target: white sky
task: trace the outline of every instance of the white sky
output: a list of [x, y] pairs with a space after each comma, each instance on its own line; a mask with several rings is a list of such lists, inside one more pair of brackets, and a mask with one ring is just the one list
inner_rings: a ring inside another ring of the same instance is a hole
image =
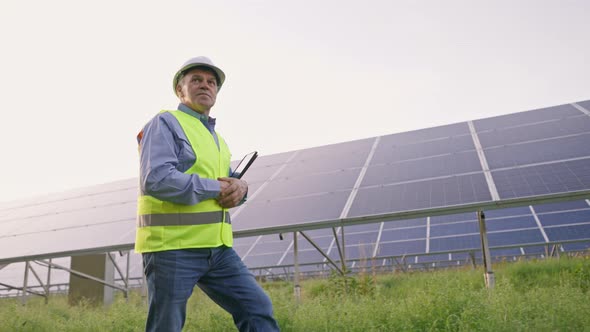
[[227, 73], [227, 79], [211, 115], [218, 118], [218, 131], [227, 139], [235, 159], [256, 148], [263, 155], [441, 125], [590, 99], [590, 1], [325, 1], [313, 0], [283, 1], [152, 1], [124, 0], [80, 1], [4, 0], [0, 1], [0, 124], [0, 202], [134, 177], [138, 174], [136, 135], [145, 122], [162, 109], [177, 106], [170, 79], [182, 63], [192, 56], [207, 55]]

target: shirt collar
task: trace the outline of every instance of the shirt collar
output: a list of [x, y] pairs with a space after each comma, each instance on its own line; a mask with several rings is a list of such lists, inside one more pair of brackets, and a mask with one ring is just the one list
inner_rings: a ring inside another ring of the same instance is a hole
[[181, 102], [178, 106], [178, 110], [179, 110], [200, 120], [204, 125], [214, 127], [216, 122], [216, 118], [213, 118], [195, 111], [186, 105], [182, 103]]

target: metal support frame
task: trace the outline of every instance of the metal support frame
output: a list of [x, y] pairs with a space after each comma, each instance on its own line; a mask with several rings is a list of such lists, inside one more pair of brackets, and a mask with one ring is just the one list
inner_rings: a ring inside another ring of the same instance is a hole
[[471, 261], [473, 270], [475, 270], [477, 268], [477, 264], [475, 254], [472, 250], [470, 253], [469, 251], [469, 256]]
[[342, 274], [346, 274], [347, 269], [346, 264], [345, 238], [344, 231], [344, 227], [341, 227], [341, 237], [342, 249], [341, 266], [342, 270]]
[[[345, 269], [344, 270], [340, 269], [336, 263], [325, 253], [324, 252], [311, 238], [304, 233], [303, 231], [297, 232], [302, 235], [323, 257], [332, 265], [333, 265], [336, 270], [342, 275], [346, 274], [345, 273]], [[343, 259], [343, 264], [341, 264], [345, 267], [345, 263]]]
[[[342, 246], [341, 248], [340, 242], [338, 239], [338, 231], [342, 231], [343, 233], [343, 227], [339, 227], [337, 231], [333, 226], [332, 230], [336, 246], [337, 247], [341, 263], [342, 262], [346, 261], [345, 260], [344, 252]], [[319, 249], [318, 249], [331, 264], [334, 265], [341, 274], [344, 274], [344, 269], [341, 269], [337, 268], [337, 266], [328, 256], [323, 254], [323, 252]], [[342, 264], [345, 266], [345, 263]]]
[[[51, 272], [52, 266], [50, 265], [48, 266], [47, 277], [47, 283], [46, 281], [47, 289], [46, 287], [47, 296], [45, 300], [45, 304], [48, 304], [49, 295], [51, 284]], [[53, 259], [49, 259], [50, 264], [52, 260]]]
[[126, 268], [126, 275], [124, 280], [125, 280], [124, 282], [127, 289], [126, 293], [125, 291], [125, 297], [127, 303], [129, 300], [128, 294], [129, 286], [129, 280], [130, 262], [130, 251], [127, 251]]
[[[23, 287], [19, 287], [15, 286], [0, 282], [0, 286], [3, 286], [9, 288], [7, 289], [12, 289], [17, 290], [21, 292], [27, 292], [27, 293], [43, 297], [45, 297], [45, 294], [30, 290], [31, 289], [26, 289], [26, 291]], [[21, 295], [16, 295], [21, 297], [23, 296]]]
[[[14, 286], [0, 282], [0, 285], [4, 286], [10, 289], [14, 289], [22, 292], [20, 296], [21, 302], [24, 306], [26, 304], [27, 300], [29, 294], [40, 296], [45, 298], [45, 303], [48, 304], [49, 286], [49, 277], [48, 279], [48, 283], [44, 284], [35, 270], [30, 263], [30, 261], [25, 261], [25, 267], [23, 283], [23, 287]], [[29, 270], [37, 281], [43, 290], [43, 292], [39, 292], [31, 290], [29, 286]]]
[[79, 277], [89, 279], [110, 287], [116, 289], [126, 292], [127, 290], [126, 288], [115, 284], [111, 284], [103, 280], [87, 274], [74, 270], [65, 267], [57, 264], [48, 262], [43, 260], [39, 261], [48, 266], [52, 266], [57, 269], [64, 270]]
[[402, 272], [406, 272], [406, 258], [404, 254], [401, 258], [401, 263], [398, 261], [396, 257], [392, 257], [392, 262], [402, 270]]
[[495, 278], [494, 274], [492, 270], [492, 265], [490, 252], [485, 223], [485, 215], [483, 210], [478, 210], [477, 215], [479, 224], [481, 241], [484, 266], [485, 272], [484, 274], [486, 287], [493, 290], [495, 283]]
[[294, 295], [297, 303], [300, 303], [301, 298], [300, 279], [299, 281], [300, 274], [298, 258], [298, 237], [297, 232], [293, 232], [294, 256], [294, 270], [295, 268], [294, 277]]
[[127, 260], [126, 275], [123, 275], [123, 274], [120, 268], [115, 260], [112, 256], [111, 253], [107, 253], [107, 255], [110, 260], [115, 268], [121, 279], [124, 282], [125, 290], [123, 290], [125, 299], [128, 301], [128, 294], [129, 286], [128, 282], [129, 270], [129, 251], [127, 251]]
[[28, 278], [29, 272], [29, 268], [30, 264], [29, 261], [26, 261], [25, 264], [25, 269], [23, 285], [22, 291], [21, 302], [23, 305], [26, 304], [27, 298]]

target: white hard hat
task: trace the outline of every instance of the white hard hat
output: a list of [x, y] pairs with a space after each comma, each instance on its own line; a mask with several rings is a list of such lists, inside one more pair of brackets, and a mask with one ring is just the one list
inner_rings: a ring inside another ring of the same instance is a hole
[[192, 68], [201, 66], [210, 68], [216, 73], [218, 80], [218, 89], [220, 89], [223, 84], [225, 80], [225, 74], [221, 69], [214, 65], [212, 61], [208, 58], [204, 56], [199, 56], [190, 59], [184, 63], [174, 76], [173, 83], [173, 90], [176, 95], [176, 87], [181, 76], [185, 72]]

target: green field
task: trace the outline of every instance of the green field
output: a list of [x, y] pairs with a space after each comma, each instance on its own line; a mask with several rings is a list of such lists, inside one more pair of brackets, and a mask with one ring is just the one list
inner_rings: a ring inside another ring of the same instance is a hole
[[[371, 271], [349, 278], [335, 277], [302, 281], [302, 296], [299, 304], [294, 300], [292, 283], [282, 282], [265, 283], [264, 286], [273, 300], [276, 317], [283, 331], [508, 331], [590, 331], [590, 257], [565, 258], [545, 260], [495, 264], [496, 287], [492, 290], [485, 289], [482, 268], [475, 270], [466, 267], [458, 269], [373, 275]], [[139, 293], [133, 293], [128, 303], [120, 296], [109, 308], [95, 308], [85, 305], [69, 307], [65, 296], [52, 296], [47, 306], [42, 298], [30, 298], [24, 307], [18, 299], [0, 299], [0, 331], [142, 331], [147, 309]], [[197, 289], [190, 301], [185, 331], [235, 331], [231, 317], [210, 301]]]

